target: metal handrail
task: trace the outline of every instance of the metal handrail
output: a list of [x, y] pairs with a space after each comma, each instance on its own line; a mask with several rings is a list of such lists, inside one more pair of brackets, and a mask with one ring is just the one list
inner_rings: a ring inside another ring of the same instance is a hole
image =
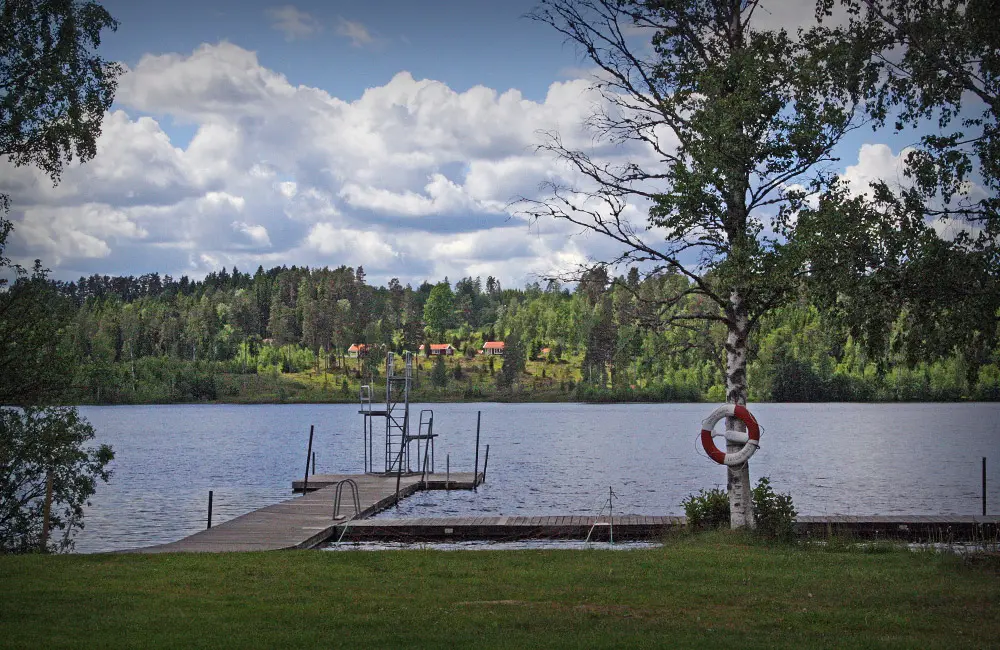
[[355, 512], [348, 520], [360, 515], [361, 511], [358, 484], [352, 479], [343, 479], [337, 483], [336, 488], [334, 502], [333, 519], [336, 520], [342, 518], [339, 514], [344, 484], [350, 486], [355, 509]]

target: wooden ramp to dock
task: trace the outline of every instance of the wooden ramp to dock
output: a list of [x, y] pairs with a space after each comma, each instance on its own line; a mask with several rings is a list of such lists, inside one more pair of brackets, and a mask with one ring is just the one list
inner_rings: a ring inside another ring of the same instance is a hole
[[[520, 516], [400, 519], [371, 519], [349, 522], [345, 530], [337, 525], [336, 537], [343, 533], [342, 541], [412, 541], [416, 542], [474, 540], [510, 541], [524, 539], [584, 539], [589, 535], [592, 540], [607, 541], [612, 532], [616, 540], [641, 540], [657, 539], [686, 526], [686, 518], [682, 516], [656, 516], [625, 515], [614, 517], [610, 523], [608, 517], [564, 516]], [[921, 541], [996, 540], [1000, 530], [1000, 516], [931, 516], [909, 515], [905, 516], [799, 516], [796, 521], [796, 529], [802, 536], [824, 538], [831, 535]]]
[[[332, 520], [337, 482], [351, 478], [358, 486], [361, 511], [359, 518], [367, 517], [393, 505], [396, 498], [397, 475], [361, 475], [316, 475], [309, 477], [308, 493], [246, 514], [174, 542], [128, 551], [146, 553], [256, 551], [314, 547], [328, 539], [341, 521]], [[425, 482], [420, 475], [405, 475], [400, 478], [400, 500], [422, 489], [471, 489], [483, 481], [483, 476], [480, 472], [475, 483], [473, 473], [451, 473], [448, 485], [444, 474], [427, 474]], [[355, 513], [350, 489], [346, 485], [342, 491], [340, 514], [349, 517]], [[302, 491], [302, 481], [295, 481], [292, 487]]]

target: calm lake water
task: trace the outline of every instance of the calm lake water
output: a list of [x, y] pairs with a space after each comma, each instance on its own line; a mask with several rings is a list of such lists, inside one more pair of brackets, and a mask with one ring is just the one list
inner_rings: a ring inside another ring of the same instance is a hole
[[[481, 459], [490, 444], [487, 483], [476, 492], [431, 492], [414, 495], [384, 516], [597, 514], [613, 487], [616, 514], [682, 514], [681, 499], [699, 489], [725, 486], [725, 469], [706, 458], [699, 444], [700, 421], [713, 409], [709, 404], [610, 405], [485, 403], [413, 405], [434, 410], [437, 470], [443, 474], [448, 453], [453, 471], [473, 471], [477, 411], [482, 411]], [[214, 524], [291, 497], [290, 483], [304, 474], [309, 425], [314, 424], [318, 473], [363, 471], [361, 419], [354, 404], [340, 405], [213, 405], [80, 407], [97, 431], [97, 441], [113, 445], [116, 455], [111, 483], [100, 485], [85, 516], [86, 528], [76, 537], [78, 553], [123, 549], [176, 540], [204, 528], [209, 490], [214, 490]], [[988, 457], [988, 505], [990, 513], [1000, 512], [1000, 404], [763, 404], [750, 406], [763, 428], [761, 447], [750, 463], [752, 480], [768, 475], [776, 491], [790, 493], [800, 514], [976, 514], [981, 512], [981, 457]]]

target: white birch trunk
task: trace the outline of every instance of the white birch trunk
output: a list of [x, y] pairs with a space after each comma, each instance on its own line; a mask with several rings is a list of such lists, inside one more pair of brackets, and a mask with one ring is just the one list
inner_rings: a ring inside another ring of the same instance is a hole
[[[745, 405], [747, 400], [747, 385], [746, 376], [749, 321], [745, 304], [739, 292], [735, 290], [730, 295], [730, 324], [725, 348], [727, 353], [726, 376], [727, 402]], [[727, 467], [728, 478], [727, 483], [731, 517], [731, 528], [755, 527], [752, 505], [751, 491], [748, 462], [739, 467]], [[727, 418], [726, 428], [739, 431], [746, 431], [746, 426], [737, 418]], [[738, 451], [743, 445], [727, 441], [727, 453]]]

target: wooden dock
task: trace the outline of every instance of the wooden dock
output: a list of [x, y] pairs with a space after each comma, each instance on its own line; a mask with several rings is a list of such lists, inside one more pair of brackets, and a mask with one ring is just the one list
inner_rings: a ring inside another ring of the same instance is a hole
[[[472, 540], [509, 541], [527, 539], [577, 539], [608, 540], [613, 533], [615, 540], [655, 540], [687, 526], [685, 516], [620, 515], [613, 518], [586, 516], [493, 516], [444, 518], [370, 519], [396, 502], [397, 475], [368, 474], [328, 474], [310, 476], [306, 487], [300, 479], [292, 483], [293, 490], [305, 494], [246, 514], [174, 542], [127, 551], [144, 553], [253, 551], [314, 548], [332, 539], [347, 541], [411, 541], [418, 542]], [[934, 516], [908, 515], [900, 516], [799, 516], [794, 526], [802, 537], [823, 539], [835, 535], [850, 537], [945, 542], [969, 540], [1000, 541], [1000, 516]], [[447, 477], [443, 474], [405, 475], [399, 478], [399, 500], [422, 490], [449, 489], [473, 489], [484, 481], [484, 474], [454, 473]], [[333, 518], [337, 485], [349, 478], [358, 485], [360, 512], [355, 514], [351, 491], [345, 484], [342, 490], [339, 519]]]
[[510, 541], [528, 539], [586, 539], [589, 535], [592, 540], [607, 541], [613, 532], [614, 540], [644, 540], [661, 538], [669, 532], [682, 529], [686, 524], [684, 516], [656, 516], [627, 515], [614, 517], [611, 522], [607, 516], [515, 516], [402, 519], [372, 519], [350, 522], [345, 532], [342, 526], [337, 526], [337, 538], [344, 532], [343, 541], [442, 541], [475, 540]]
[[[370, 519], [348, 523], [345, 530], [337, 525], [336, 536], [343, 534], [343, 541], [412, 541], [417, 542], [477, 540], [510, 541], [528, 539], [586, 539], [589, 533], [591, 540], [607, 541], [613, 530], [614, 540], [644, 540], [657, 539], [686, 527], [686, 518], [682, 516], [655, 516], [626, 515], [614, 517], [610, 523], [608, 517], [562, 516], [534, 516], [435, 518], [405, 519]], [[868, 539], [897, 539], [919, 541], [997, 540], [1000, 533], [1000, 516], [907, 516], [799, 516], [796, 521], [796, 531], [804, 537], [821, 538], [837, 535]]]
[[[177, 541], [128, 551], [145, 553], [257, 551], [303, 548], [311, 548], [324, 542], [334, 534], [339, 521], [333, 519], [334, 503], [337, 483], [348, 478], [357, 482], [361, 512], [359, 518], [367, 517], [395, 504], [397, 475], [314, 475], [309, 478], [308, 492], [303, 495], [248, 513]], [[429, 474], [424, 481], [420, 475], [405, 475], [400, 478], [400, 500], [423, 489], [471, 489], [482, 482], [484, 476], [480, 472], [474, 485], [473, 473], [451, 473], [448, 485], [444, 474]], [[340, 513], [347, 518], [355, 513], [350, 489], [345, 486], [342, 493]], [[292, 489], [302, 490], [302, 481], [294, 481]]]

